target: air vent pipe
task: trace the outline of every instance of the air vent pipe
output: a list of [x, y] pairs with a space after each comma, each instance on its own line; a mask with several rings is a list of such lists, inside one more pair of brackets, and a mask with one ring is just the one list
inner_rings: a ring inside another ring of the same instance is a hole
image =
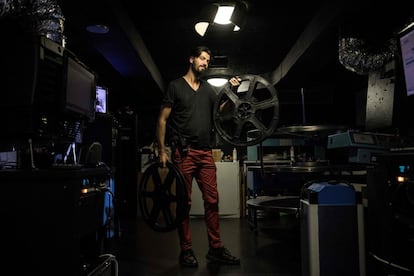
[[339, 47], [338, 51], [339, 55], [339, 61], [345, 68], [358, 74], [363, 75], [382, 70], [387, 63], [393, 59], [396, 52], [396, 40], [391, 39], [384, 43], [379, 47], [374, 47], [365, 40], [360, 38], [346, 37], [339, 38]]
[[66, 42], [66, 38], [63, 33], [64, 29], [64, 23], [65, 19], [63, 15], [60, 7], [55, 0], [0, 0], [0, 19], [10, 17], [10, 18], [25, 17], [32, 21], [31, 31], [36, 34], [44, 36], [65, 47]]

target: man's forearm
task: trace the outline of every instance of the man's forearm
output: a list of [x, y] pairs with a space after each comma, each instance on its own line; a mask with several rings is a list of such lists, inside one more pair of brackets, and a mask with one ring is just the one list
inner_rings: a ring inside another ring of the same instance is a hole
[[166, 151], [165, 142], [166, 124], [166, 123], [161, 121], [158, 123], [157, 130], [157, 136], [158, 148], [158, 152], [161, 153]]

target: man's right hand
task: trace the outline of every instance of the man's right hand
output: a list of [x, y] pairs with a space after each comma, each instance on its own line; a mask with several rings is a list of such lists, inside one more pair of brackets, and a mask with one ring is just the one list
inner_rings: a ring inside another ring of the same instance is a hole
[[166, 163], [169, 161], [168, 154], [164, 151], [163, 151], [159, 153], [159, 158], [160, 166], [164, 168], [165, 166], [166, 168]]

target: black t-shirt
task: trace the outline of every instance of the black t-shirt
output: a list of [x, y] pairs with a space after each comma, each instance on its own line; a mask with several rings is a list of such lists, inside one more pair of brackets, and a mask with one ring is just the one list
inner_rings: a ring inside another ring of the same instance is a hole
[[173, 130], [186, 140], [189, 145], [200, 148], [211, 148], [213, 136], [213, 114], [214, 104], [217, 96], [214, 89], [205, 81], [201, 81], [198, 91], [193, 90], [184, 78], [180, 77], [169, 84], [165, 95], [163, 99], [163, 105], [169, 105], [172, 109], [169, 119], [169, 123]]

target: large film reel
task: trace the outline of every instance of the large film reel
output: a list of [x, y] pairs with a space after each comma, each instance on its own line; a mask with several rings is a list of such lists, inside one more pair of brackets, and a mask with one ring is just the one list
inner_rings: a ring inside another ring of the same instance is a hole
[[[214, 121], [215, 127], [219, 135], [228, 143], [238, 146], [249, 146], [259, 143], [274, 133], [279, 121], [279, 102], [275, 88], [266, 80], [262, 77], [255, 75], [244, 75], [240, 76], [241, 81], [241, 85], [234, 91], [229, 83], [225, 85], [219, 93], [214, 109]], [[254, 133], [253, 137], [247, 134]]]
[[162, 168], [159, 163], [153, 163], [144, 172], [141, 179], [139, 189], [139, 205], [144, 221], [154, 230], [158, 232], [168, 232], [177, 228], [178, 224], [182, 222], [189, 209], [188, 197], [183, 176], [175, 165], [169, 162], [168, 162], [166, 167]]

